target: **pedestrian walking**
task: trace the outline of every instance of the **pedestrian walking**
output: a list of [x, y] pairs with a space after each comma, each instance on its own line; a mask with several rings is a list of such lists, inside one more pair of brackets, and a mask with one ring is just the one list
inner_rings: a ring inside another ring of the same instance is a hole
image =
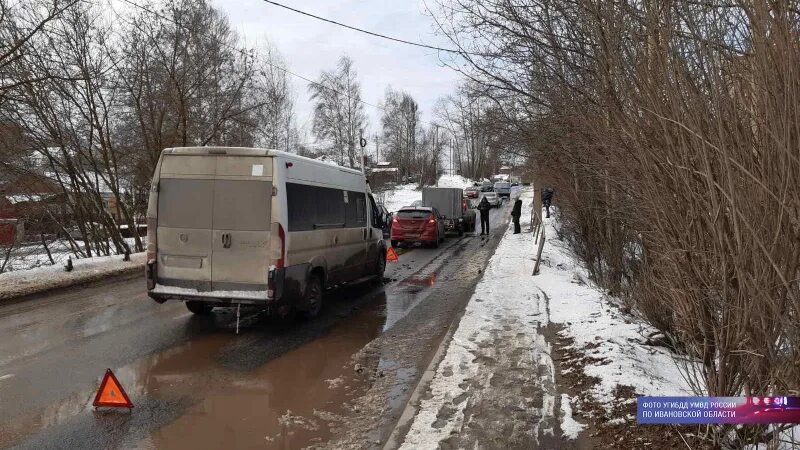
[[489, 213], [492, 207], [489, 203], [485, 195], [480, 202], [477, 208], [480, 212], [481, 226], [481, 236], [489, 234]]
[[521, 214], [522, 200], [518, 199], [515, 202], [511, 213], [514, 225], [514, 234], [518, 234], [521, 232], [520, 225], [520, 218]]
[[546, 218], [550, 218], [550, 208], [552, 201], [554, 191], [552, 187], [547, 187], [543, 189], [541, 196], [542, 200], [542, 204], [546, 210]]

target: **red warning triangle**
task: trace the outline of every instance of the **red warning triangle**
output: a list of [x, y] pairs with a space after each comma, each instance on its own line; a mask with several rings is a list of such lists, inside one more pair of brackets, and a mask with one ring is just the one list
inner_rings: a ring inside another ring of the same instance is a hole
[[119, 407], [132, 408], [133, 406], [127, 394], [111, 370], [107, 369], [93, 403], [94, 407]]
[[395, 262], [399, 259], [397, 254], [393, 247], [389, 247], [386, 253], [386, 260], [391, 262]]

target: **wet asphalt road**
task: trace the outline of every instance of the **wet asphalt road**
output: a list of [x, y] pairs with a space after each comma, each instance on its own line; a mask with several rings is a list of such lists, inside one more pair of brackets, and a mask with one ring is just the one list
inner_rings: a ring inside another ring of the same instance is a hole
[[[402, 254], [399, 263], [387, 265], [387, 284], [366, 283], [329, 292], [322, 316], [312, 321], [278, 321], [255, 311], [242, 311], [239, 336], [235, 334], [235, 311], [218, 308], [211, 317], [193, 316], [180, 301], [158, 305], [146, 296], [143, 277], [137, 276], [35, 297], [19, 303], [0, 306], [0, 448], [233, 448], [258, 447], [292, 448], [302, 443], [288, 437], [279, 442], [271, 440], [292, 419], [285, 412], [333, 411], [357, 394], [360, 381], [344, 368], [355, 353], [429, 299], [424, 292], [437, 283], [436, 274], [459, 258], [471, 258], [466, 246], [480, 239], [474, 236], [450, 237], [439, 249], [415, 248]], [[112, 368], [135, 405], [131, 412], [96, 411], [90, 406], [104, 369]], [[508, 206], [491, 212], [491, 221], [494, 228], [506, 223]], [[311, 431], [316, 442], [324, 442], [330, 432], [323, 428]]]

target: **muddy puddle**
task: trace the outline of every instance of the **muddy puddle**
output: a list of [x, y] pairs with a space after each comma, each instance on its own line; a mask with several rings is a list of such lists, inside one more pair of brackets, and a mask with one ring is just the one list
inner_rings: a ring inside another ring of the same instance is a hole
[[[374, 305], [343, 320], [328, 333], [253, 370], [246, 371], [216, 370], [217, 380], [199, 379], [186, 375], [183, 369], [206, 354], [208, 349], [198, 349], [164, 358], [153, 365], [147, 377], [161, 395], [173, 396], [176, 390], [183, 395], [192, 396], [194, 391], [203, 395], [200, 402], [191, 406], [176, 420], [155, 431], [140, 443], [141, 448], [247, 448], [257, 446], [264, 448], [297, 448], [324, 440], [329, 436], [333, 427], [342, 426], [335, 420], [348, 400], [362, 391], [365, 382], [348, 364], [352, 355], [377, 336], [383, 323], [383, 305]], [[220, 347], [210, 353], [230, 358], [236, 355], [221, 355], [225, 352], [247, 352], [240, 344], [231, 348]], [[197, 370], [209, 373], [208, 367]]]
[[3, 424], [0, 434], [0, 447], [15, 445], [32, 448], [78, 436], [83, 444], [104, 447], [144, 448], [297, 448], [326, 440], [337, 427], [347, 426], [338, 419], [348, 401], [364, 392], [369, 377], [353, 370], [351, 357], [381, 333], [386, 319], [386, 298], [384, 292], [363, 292], [348, 290], [336, 296], [362, 297], [357, 299], [336, 299], [323, 316], [308, 322], [280, 323], [257, 314], [243, 314], [238, 337], [234, 334], [235, 316], [232, 312], [215, 312], [210, 318], [186, 317], [181, 325], [192, 338], [186, 342], [113, 370], [135, 405], [132, 411], [97, 412], [91, 406], [95, 386], [90, 386], [52, 404], [34, 415]]
[[407, 315], [410, 310], [411, 310], [426, 298], [431, 291], [431, 288], [437, 284], [437, 271], [432, 271], [428, 273], [419, 273], [406, 278], [387, 287], [387, 294], [388, 300], [386, 304], [386, 320], [383, 329], [388, 330], [397, 322]]

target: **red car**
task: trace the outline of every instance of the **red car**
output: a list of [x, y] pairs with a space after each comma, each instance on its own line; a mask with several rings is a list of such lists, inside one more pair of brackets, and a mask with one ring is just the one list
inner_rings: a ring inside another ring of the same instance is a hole
[[438, 212], [435, 208], [419, 206], [420, 207], [403, 207], [393, 215], [390, 237], [392, 247], [397, 247], [402, 244], [411, 244], [415, 242], [421, 242], [436, 247], [444, 240], [445, 235], [444, 222]]
[[472, 187], [468, 187], [464, 189], [464, 193], [467, 198], [478, 198], [481, 191], [482, 190], [478, 187], [474, 186]]

